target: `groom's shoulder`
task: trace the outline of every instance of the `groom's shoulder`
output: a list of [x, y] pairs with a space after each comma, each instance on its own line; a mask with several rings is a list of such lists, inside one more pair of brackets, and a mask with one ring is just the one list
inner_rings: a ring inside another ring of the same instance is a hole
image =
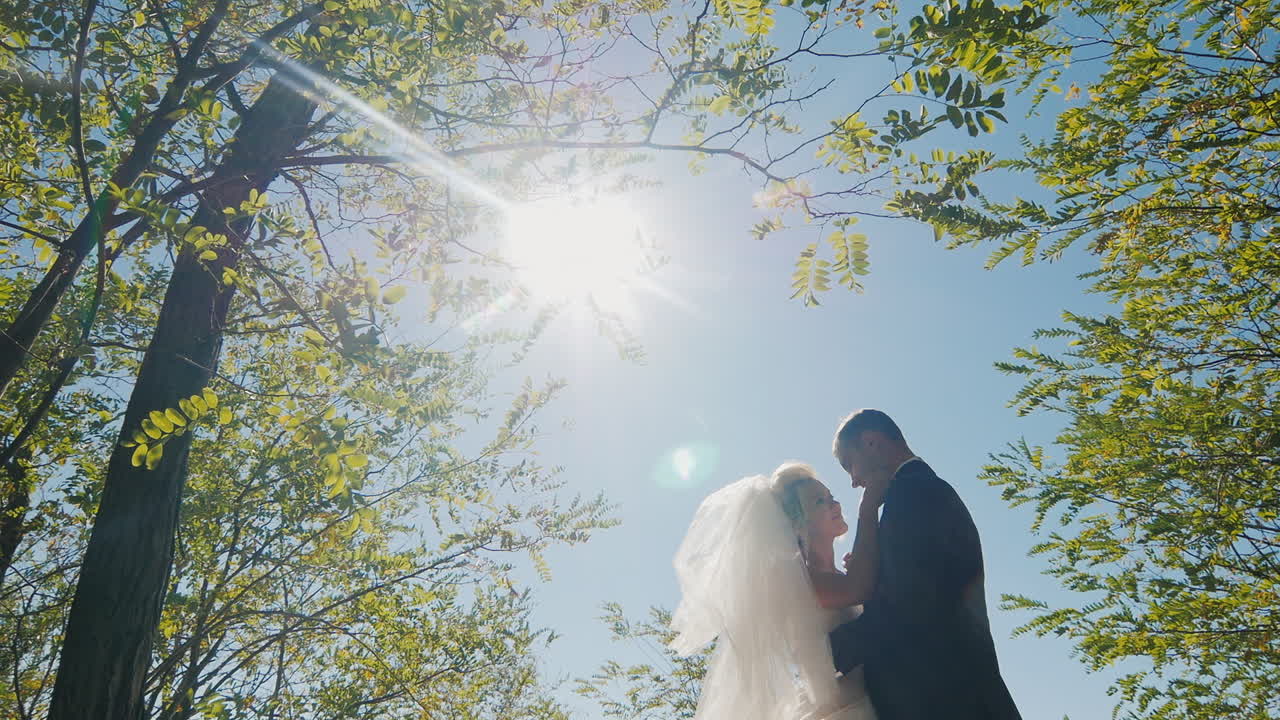
[[936, 473], [933, 468], [924, 461], [918, 458], [904, 465], [899, 471], [896, 481], [923, 490], [936, 490], [943, 487], [950, 488], [951, 486]]
[[922, 499], [931, 499], [944, 502], [958, 502], [963, 505], [963, 502], [953, 486], [941, 477], [928, 465], [922, 461], [918, 461], [904, 468], [902, 474], [895, 483], [901, 485], [907, 494], [914, 495]]

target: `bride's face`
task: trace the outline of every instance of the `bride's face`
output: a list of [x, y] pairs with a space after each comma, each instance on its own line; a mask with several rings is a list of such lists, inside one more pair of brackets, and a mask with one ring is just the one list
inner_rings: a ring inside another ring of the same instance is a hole
[[801, 500], [804, 506], [810, 539], [828, 542], [848, 531], [848, 526], [843, 516], [841, 505], [831, 494], [828, 488], [819, 481], [814, 480], [807, 483], [801, 491]]

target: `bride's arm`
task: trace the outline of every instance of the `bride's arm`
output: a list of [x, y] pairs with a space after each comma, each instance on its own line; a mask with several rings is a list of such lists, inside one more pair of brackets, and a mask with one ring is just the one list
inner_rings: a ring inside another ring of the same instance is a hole
[[829, 609], [863, 604], [869, 599], [874, 588], [878, 555], [877, 535], [879, 502], [863, 502], [859, 508], [856, 536], [851, 560], [846, 566], [847, 574], [811, 570], [810, 575], [820, 606]]

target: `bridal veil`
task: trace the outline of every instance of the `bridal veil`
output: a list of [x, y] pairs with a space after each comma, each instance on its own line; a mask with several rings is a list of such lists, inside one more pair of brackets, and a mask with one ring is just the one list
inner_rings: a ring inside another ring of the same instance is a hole
[[797, 538], [766, 476], [742, 478], [712, 494], [700, 506], [673, 561], [683, 596], [671, 622], [677, 636], [670, 646], [680, 654], [689, 654], [716, 639], [716, 647], [704, 681], [695, 720], [766, 720], [820, 718], [835, 710], [839, 696], [831, 657], [826, 616], [817, 603]]

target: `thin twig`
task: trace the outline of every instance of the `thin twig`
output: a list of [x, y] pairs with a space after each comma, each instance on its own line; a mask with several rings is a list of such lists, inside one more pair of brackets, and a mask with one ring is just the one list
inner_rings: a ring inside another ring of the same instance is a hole
[[2, 220], [0, 220], [0, 225], [8, 227], [40, 239], [51, 244], [60, 249], [64, 246], [63, 242], [47, 234], [16, 224]]

